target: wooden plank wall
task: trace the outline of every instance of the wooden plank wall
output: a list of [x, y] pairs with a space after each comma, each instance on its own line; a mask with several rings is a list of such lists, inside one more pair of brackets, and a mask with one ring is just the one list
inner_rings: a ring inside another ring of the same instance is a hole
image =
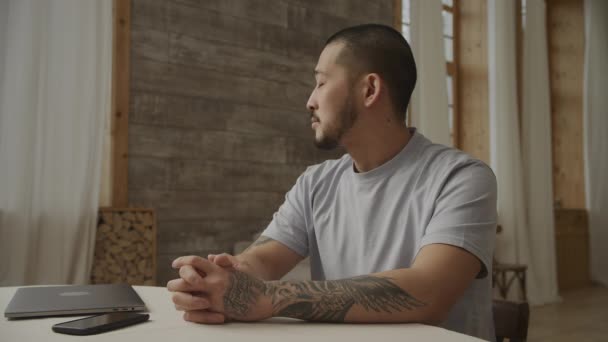
[[585, 208], [583, 142], [583, 83], [584, 61], [584, 29], [583, 0], [547, 0], [547, 23], [551, 89], [553, 160], [553, 175], [554, 197], [557, 208]]
[[487, 38], [487, 9], [486, 0], [460, 0], [459, 5], [459, 20], [457, 29], [461, 38], [457, 52], [459, 56], [458, 71], [459, 78], [458, 89], [459, 120], [458, 124], [459, 138], [459, 148], [475, 157], [480, 159], [489, 164], [490, 160], [488, 83]]
[[130, 18], [131, 5], [130, 0], [114, 0], [113, 5], [113, 50], [112, 105], [111, 134], [112, 138], [111, 149], [111, 175], [107, 175], [112, 179], [112, 207], [126, 207], [128, 202], [128, 132], [130, 85]]
[[582, 0], [547, 0], [547, 25], [551, 89], [553, 162], [553, 177], [555, 212], [556, 245], [558, 276], [558, 286], [561, 291], [582, 288], [590, 284], [588, 219], [587, 219], [585, 197], [583, 139], [583, 88], [584, 66], [584, 20]]
[[339, 28], [373, 21], [393, 25], [393, 0], [372, 1], [356, 0], [246, 0], [132, 0], [131, 35], [131, 97], [129, 125], [129, 202], [134, 205], [155, 208], [157, 212], [159, 237], [159, 284], [175, 276], [169, 262], [177, 256], [191, 253], [201, 255], [230, 251], [236, 241], [251, 239], [253, 234], [264, 228], [296, 179], [307, 166], [337, 156], [341, 153], [322, 153], [313, 146], [306, 102], [314, 84], [313, 70], [324, 41]]

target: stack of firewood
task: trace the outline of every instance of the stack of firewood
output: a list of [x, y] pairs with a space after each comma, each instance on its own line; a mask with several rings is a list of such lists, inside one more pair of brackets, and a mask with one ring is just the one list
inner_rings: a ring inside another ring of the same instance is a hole
[[156, 226], [154, 210], [148, 209], [125, 209], [105, 208], [100, 210], [98, 222], [94, 259], [91, 280], [93, 284], [108, 283], [126, 283], [134, 285], [155, 285], [156, 281]]

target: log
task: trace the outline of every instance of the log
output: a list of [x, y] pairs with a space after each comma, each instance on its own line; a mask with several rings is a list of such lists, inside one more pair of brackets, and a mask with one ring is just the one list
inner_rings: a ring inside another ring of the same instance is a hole
[[91, 282], [95, 284], [104, 283], [126, 283], [134, 285], [156, 285], [156, 224], [155, 213], [153, 209], [111, 208], [102, 208], [98, 217], [98, 222], [93, 266], [91, 274]]

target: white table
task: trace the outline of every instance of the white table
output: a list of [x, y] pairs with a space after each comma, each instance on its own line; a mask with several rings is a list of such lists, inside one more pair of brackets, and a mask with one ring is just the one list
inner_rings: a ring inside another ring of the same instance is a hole
[[[337, 324], [313, 323], [296, 320], [277, 318], [255, 323], [230, 323], [223, 325], [203, 325], [182, 321], [182, 313], [175, 310], [168, 291], [163, 287], [152, 287], [134, 286], [135, 289], [145, 302], [150, 314], [150, 321], [121, 329], [101, 334], [81, 337], [54, 333], [50, 328], [54, 324], [78, 318], [79, 317], [63, 317], [17, 320], [9, 320], [4, 317], [0, 318], [0, 342], [17, 341], [21, 342], [34, 341], [91, 341], [168, 342], [187, 341], [222, 342], [226, 341], [251, 342], [285, 341], [292, 342], [304, 341], [309, 342], [331, 341], [346, 342], [363, 341], [367, 342], [384, 341], [482, 341], [472, 337], [436, 327], [419, 324]], [[2, 313], [15, 292], [17, 287], [0, 287], [0, 309]]]

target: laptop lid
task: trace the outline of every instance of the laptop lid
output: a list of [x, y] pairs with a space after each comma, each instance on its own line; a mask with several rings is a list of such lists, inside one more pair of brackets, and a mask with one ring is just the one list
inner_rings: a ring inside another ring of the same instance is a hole
[[142, 300], [129, 284], [109, 284], [103, 285], [63, 286], [19, 288], [9, 303], [4, 313], [5, 317], [10, 318], [41, 317], [48, 316], [73, 315], [114, 312], [119, 311], [142, 311], [146, 309]]

